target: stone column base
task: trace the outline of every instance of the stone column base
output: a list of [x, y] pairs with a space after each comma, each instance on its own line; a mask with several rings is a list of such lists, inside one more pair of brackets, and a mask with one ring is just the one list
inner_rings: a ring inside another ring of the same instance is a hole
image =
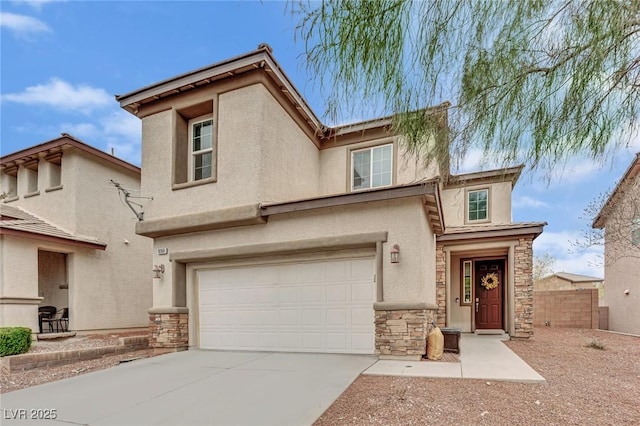
[[150, 328], [149, 347], [156, 349], [169, 349], [175, 351], [187, 350], [189, 341], [188, 320], [188, 308], [184, 307], [163, 307], [159, 308], [153, 308], [149, 309], [149, 318]]
[[437, 316], [437, 306], [424, 303], [408, 302], [378, 302], [374, 304], [375, 316], [375, 345], [376, 353], [382, 359], [398, 358], [407, 359], [421, 359], [426, 353], [426, 346], [427, 336]]

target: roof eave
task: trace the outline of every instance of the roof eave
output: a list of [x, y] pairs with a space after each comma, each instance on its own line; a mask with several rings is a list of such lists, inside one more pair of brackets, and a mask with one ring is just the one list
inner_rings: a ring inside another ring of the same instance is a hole
[[43, 241], [79, 247], [100, 250], [106, 250], [107, 244], [98, 242], [91, 242], [83, 240], [47, 235], [33, 232], [0, 227], [0, 235], [9, 235], [24, 238], [28, 238]]
[[546, 223], [547, 222], [535, 225], [509, 229], [493, 230], [473, 231], [439, 235], [436, 240], [439, 242], [447, 242], [467, 240], [472, 240], [492, 238], [506, 238], [516, 236], [529, 235], [533, 235], [533, 239], [536, 239], [543, 231], [545, 225], [546, 227]]

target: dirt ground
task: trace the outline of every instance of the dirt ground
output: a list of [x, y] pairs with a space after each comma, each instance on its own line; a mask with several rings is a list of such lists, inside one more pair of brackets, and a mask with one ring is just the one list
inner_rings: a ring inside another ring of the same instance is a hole
[[[452, 425], [640, 425], [640, 338], [592, 330], [537, 328], [533, 340], [506, 342], [509, 347], [547, 379], [547, 384], [531, 384], [458, 379], [439, 379], [374, 376], [360, 376], [318, 420], [314, 425], [420, 425], [427, 424]], [[586, 346], [593, 339], [604, 345], [604, 351]]]

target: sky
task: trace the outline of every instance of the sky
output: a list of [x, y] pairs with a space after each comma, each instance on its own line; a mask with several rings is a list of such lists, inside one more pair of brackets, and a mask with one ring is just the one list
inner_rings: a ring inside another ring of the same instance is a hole
[[[305, 68], [304, 44], [295, 36], [300, 17], [290, 15], [286, 2], [274, 1], [180, 2], [158, 1], [0, 1], [0, 154], [6, 155], [56, 138], [64, 131], [91, 145], [139, 165], [141, 125], [137, 118], [120, 109], [114, 97], [174, 76], [254, 50], [262, 43], [269, 43], [276, 59], [318, 117], [328, 124], [324, 115], [326, 103], [319, 88], [319, 81]], [[535, 256], [547, 253], [556, 259], [554, 271], [603, 277], [603, 268], [599, 259], [602, 248], [578, 249], [573, 244], [590, 225], [591, 220], [584, 217], [584, 210], [590, 202], [604, 192], [613, 188], [640, 149], [640, 137], [628, 147], [620, 149], [612, 159], [601, 165], [585, 159], [571, 160], [549, 180], [539, 173], [525, 171], [513, 191], [513, 221], [544, 221], [548, 223], [543, 234], [534, 243]], [[482, 152], [472, 149], [454, 172], [467, 172], [489, 168], [482, 161]], [[372, 118], [357, 116], [353, 120]]]

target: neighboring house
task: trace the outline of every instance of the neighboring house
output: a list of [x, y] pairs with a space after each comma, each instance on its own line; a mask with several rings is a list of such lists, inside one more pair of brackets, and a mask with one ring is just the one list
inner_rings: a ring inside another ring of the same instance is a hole
[[[255, 51], [116, 97], [124, 109], [142, 119], [142, 191], [154, 199], [145, 204], [145, 220], [137, 223], [137, 233], [154, 239], [154, 262], [158, 276], [154, 285], [154, 305], [150, 312], [153, 347], [359, 353], [418, 357], [425, 352], [426, 336], [433, 322], [470, 331], [485, 329], [508, 332], [512, 337], [527, 338], [533, 334], [532, 242], [542, 231], [545, 223], [511, 223], [511, 193], [522, 167], [451, 176], [447, 164], [424, 166], [419, 159], [405, 155], [400, 139], [388, 131], [392, 120], [385, 118], [330, 128], [322, 125], [273, 58], [270, 47], [262, 45]], [[447, 143], [447, 104], [425, 110], [425, 117], [440, 125], [432, 143]]]
[[148, 309], [152, 304], [152, 246], [149, 240], [134, 233], [135, 215], [123, 204], [110, 180], [116, 181], [125, 187], [134, 190], [140, 188], [140, 168], [96, 149], [67, 134], [58, 138], [0, 158], [1, 192], [4, 198], [0, 204], [0, 323], [4, 326], [28, 326], [35, 332], [38, 328], [38, 306], [69, 308], [69, 329], [78, 331], [130, 328], [148, 326]]
[[640, 335], [640, 266], [640, 153], [637, 153], [626, 172], [609, 197], [593, 223], [594, 228], [604, 229], [605, 272], [606, 288], [604, 303], [609, 309], [608, 325], [610, 330]]
[[559, 272], [542, 278], [534, 282], [534, 291], [548, 291], [565, 290], [588, 289], [595, 288], [599, 290], [599, 297], [603, 296], [604, 287], [602, 278], [593, 277], [582, 275], [563, 272]]

